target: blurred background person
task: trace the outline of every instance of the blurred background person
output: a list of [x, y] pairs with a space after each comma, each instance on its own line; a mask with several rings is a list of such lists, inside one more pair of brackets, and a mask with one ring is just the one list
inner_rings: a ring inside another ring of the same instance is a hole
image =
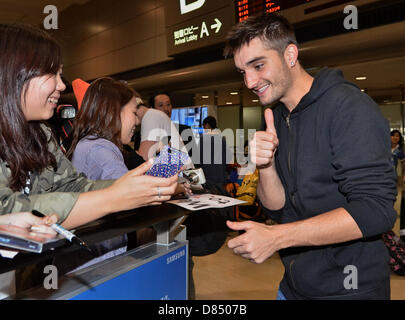
[[161, 147], [161, 143], [166, 144], [170, 141], [171, 142], [171, 146], [179, 150], [184, 148], [184, 144], [180, 137], [180, 135], [168, 116], [163, 112], [159, 110], [149, 108], [142, 104], [137, 105], [137, 115], [141, 122], [141, 131], [140, 129], [141, 140], [139, 148], [139, 152], [145, 161], [154, 156]]
[[[159, 91], [155, 91], [149, 99], [149, 105], [150, 107], [161, 111], [165, 113], [171, 120], [173, 106], [172, 101], [173, 100], [170, 94], [166, 91], [162, 90], [157, 90]], [[185, 146], [191, 158], [192, 155], [192, 150], [195, 145], [193, 143], [195, 138], [191, 127], [187, 125], [179, 123], [173, 123], [176, 127], [177, 131], [178, 131]]]
[[391, 162], [393, 166], [397, 173], [397, 175], [401, 177], [401, 183], [402, 181], [402, 166], [398, 168], [398, 163], [400, 160], [402, 164], [405, 160], [405, 156], [403, 148], [404, 140], [402, 135], [400, 131], [398, 130], [392, 130], [391, 133]]
[[227, 165], [231, 160], [232, 154], [227, 145], [225, 137], [222, 136], [221, 132], [217, 127], [217, 122], [214, 116], [208, 116], [203, 121], [204, 133], [200, 135], [199, 144], [200, 155], [199, 164], [197, 166], [203, 169], [206, 178], [210, 183], [218, 184], [222, 187], [224, 187], [228, 178]]

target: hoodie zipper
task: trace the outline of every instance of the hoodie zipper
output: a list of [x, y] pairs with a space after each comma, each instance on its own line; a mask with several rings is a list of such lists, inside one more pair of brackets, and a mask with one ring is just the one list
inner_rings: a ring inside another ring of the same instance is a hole
[[[288, 168], [291, 175], [291, 142], [289, 143], [288, 156]], [[290, 137], [291, 137], [290, 119], [290, 117], [291, 113], [289, 113], [286, 118], [286, 122]]]
[[[290, 111], [286, 118], [286, 123], [288, 130], [290, 138], [289, 140], [288, 157], [288, 168], [290, 175], [291, 176], [292, 176], [291, 159], [291, 151], [293, 146], [292, 139], [293, 138], [292, 135], [290, 123], [291, 112]], [[292, 203], [292, 204], [296, 209], [295, 193], [291, 191], [290, 195]]]

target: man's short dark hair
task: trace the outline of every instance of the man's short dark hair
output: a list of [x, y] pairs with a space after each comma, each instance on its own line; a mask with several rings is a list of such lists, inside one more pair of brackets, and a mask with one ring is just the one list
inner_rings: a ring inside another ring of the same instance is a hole
[[245, 45], [250, 43], [255, 38], [260, 38], [268, 49], [273, 49], [282, 54], [283, 54], [288, 45], [293, 44], [298, 46], [293, 28], [286, 18], [278, 14], [271, 14], [267, 13], [262, 15], [249, 17], [249, 18], [239, 23], [232, 28], [228, 34], [226, 39], [227, 41], [224, 51], [224, 56], [228, 58], [233, 56], [235, 52]]
[[149, 107], [154, 108], [155, 106], [155, 97], [159, 95], [164, 95], [168, 96], [171, 102], [172, 102], [172, 98], [170, 94], [167, 91], [163, 90], [158, 90], [160, 91], [156, 91], [150, 96], [149, 101]]
[[207, 124], [209, 125], [211, 129], [216, 129], [217, 127], [217, 123], [215, 118], [211, 116], [206, 117], [203, 121], [203, 126]]

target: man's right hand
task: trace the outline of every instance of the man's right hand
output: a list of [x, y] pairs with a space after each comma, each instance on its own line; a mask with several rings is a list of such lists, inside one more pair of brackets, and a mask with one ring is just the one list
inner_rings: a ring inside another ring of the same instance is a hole
[[269, 108], [265, 110], [264, 116], [266, 123], [266, 131], [259, 131], [254, 134], [254, 138], [250, 141], [251, 158], [252, 162], [260, 169], [268, 167], [272, 165], [274, 161], [274, 155], [277, 149], [279, 142], [277, 137], [277, 133], [274, 124], [274, 119], [272, 110]]

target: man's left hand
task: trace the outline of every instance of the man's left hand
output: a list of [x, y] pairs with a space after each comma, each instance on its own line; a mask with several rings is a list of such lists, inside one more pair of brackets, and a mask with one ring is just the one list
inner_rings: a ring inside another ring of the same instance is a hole
[[261, 263], [270, 257], [281, 248], [279, 243], [280, 235], [277, 226], [271, 226], [251, 221], [235, 222], [227, 221], [227, 225], [230, 229], [238, 231], [243, 230], [246, 232], [228, 241], [228, 247], [234, 251], [237, 254], [255, 263]]

